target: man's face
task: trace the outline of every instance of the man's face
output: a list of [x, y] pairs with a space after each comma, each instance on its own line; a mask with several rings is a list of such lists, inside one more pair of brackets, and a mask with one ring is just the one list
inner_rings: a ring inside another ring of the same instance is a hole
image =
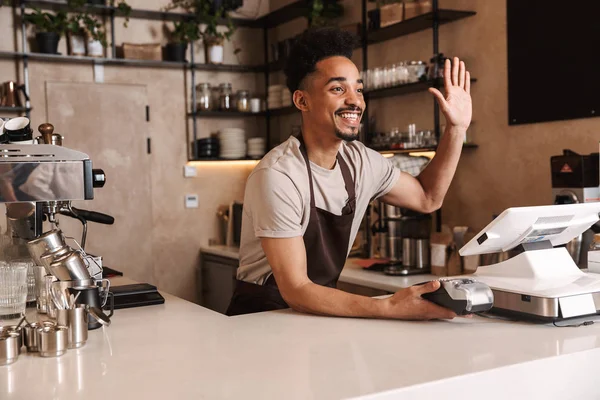
[[358, 139], [359, 133], [360, 121], [365, 108], [365, 104], [363, 96], [363, 83], [360, 77], [359, 72], [354, 63], [345, 57], [336, 56], [319, 61], [316, 65], [316, 71], [305, 79], [305, 86], [303, 92], [306, 97], [308, 112], [304, 115], [312, 125], [325, 132], [330, 132], [342, 140], [351, 141]]

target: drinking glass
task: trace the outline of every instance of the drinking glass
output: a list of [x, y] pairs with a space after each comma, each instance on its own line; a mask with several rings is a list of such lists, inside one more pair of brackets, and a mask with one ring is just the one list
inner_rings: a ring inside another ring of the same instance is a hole
[[24, 312], [26, 307], [27, 291], [28, 287], [27, 282], [27, 277], [28, 267], [21, 265], [11, 265], [4, 262], [0, 262], [0, 319], [10, 319], [19, 318]]

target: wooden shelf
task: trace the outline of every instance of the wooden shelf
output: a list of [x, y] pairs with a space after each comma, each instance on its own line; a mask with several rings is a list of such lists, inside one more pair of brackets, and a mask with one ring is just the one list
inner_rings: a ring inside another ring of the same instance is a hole
[[[372, 44], [377, 43], [429, 29], [433, 27], [433, 23], [436, 13], [432, 12], [417, 16], [413, 18], [376, 30], [370, 30], [367, 34], [367, 43]], [[437, 17], [440, 25], [452, 22], [475, 15], [477, 12], [441, 9], [437, 13]]]
[[271, 116], [280, 116], [293, 114], [300, 111], [294, 106], [288, 106], [290, 107], [285, 107], [276, 109], [272, 109], [267, 112]]
[[[32, 53], [10, 52], [0, 52], [0, 58], [13, 58], [17, 59], [26, 57], [32, 60], [51, 62], [55, 62], [89, 64], [97, 64], [144, 67], [159, 68], [173, 68], [178, 69], [192, 67], [189, 62], [177, 62], [165, 61], [105, 58], [56, 54], [51, 54], [31, 52]], [[194, 64], [193, 66], [196, 70], [203, 71], [242, 72], [259, 72], [264, 71], [264, 66], [252, 66], [228, 64]]]
[[18, 113], [23, 112], [27, 112], [32, 110], [31, 108], [21, 107], [10, 107], [0, 106], [0, 113], [3, 112]]
[[163, 68], [176, 68], [176, 69], [188, 67], [190, 63], [180, 62], [161, 61], [149, 60], [119, 59], [68, 55], [37, 53], [33, 52], [29, 53], [21, 54], [22, 57], [26, 57], [32, 60], [50, 62], [54, 62], [88, 64], [100, 64], [109, 65], [132, 66], [142, 67]]
[[297, 18], [308, 17], [309, 13], [309, 6], [307, 0], [299, 0], [275, 10], [256, 20], [260, 27], [272, 28], [289, 22]]
[[198, 118], [232, 118], [255, 117], [262, 117], [268, 115], [272, 117], [295, 114], [298, 110], [295, 106], [290, 106], [277, 109], [272, 109], [265, 112], [265, 111], [258, 113], [245, 112], [229, 111], [203, 111], [195, 113], [187, 113], [188, 117], [193, 117], [194, 115]]
[[23, 53], [19, 52], [4, 51], [0, 51], [0, 59], [16, 59], [21, 58], [23, 57]]
[[251, 66], [235, 64], [206, 64], [194, 64], [194, 69], [201, 71], [209, 71], [232, 72], [264, 72], [264, 65], [255, 66]]
[[[406, 149], [392, 149], [386, 150], [376, 149], [379, 153], [386, 154], [403, 154], [421, 152], [433, 152], [437, 151], [437, 146], [435, 147], [416, 148]], [[479, 147], [477, 144], [471, 143], [463, 143], [463, 149], [475, 149]]]
[[219, 158], [207, 158], [201, 159], [203, 158], [195, 159], [189, 159], [190, 162], [226, 162], [247, 161], [251, 161], [258, 162], [261, 160], [259, 159], [251, 158], [246, 157], [246, 158], [229, 159]]
[[[155, 10], [137, 9], [132, 9], [129, 18], [134, 19], [141, 19], [167, 21], [180, 21], [194, 18], [193, 14], [177, 12], [171, 12]], [[20, 0], [24, 5], [30, 7], [35, 7], [46, 10], [61, 11], [67, 11], [71, 8], [64, 2], [49, 0]], [[124, 17], [124, 14], [115, 7], [112, 6], [87, 4], [81, 8], [95, 15], [109, 15], [114, 12], [116, 17]], [[232, 22], [235, 26], [242, 27], [260, 28], [263, 26], [256, 20], [231, 18]], [[226, 23], [223, 21], [223, 25]]]
[[187, 113], [188, 117], [192, 117], [196, 116], [196, 118], [220, 118], [224, 119], [231, 118], [257, 117], [262, 117], [266, 115], [266, 112], [254, 113], [249, 112], [227, 111], [202, 111], [194, 113]]
[[[389, 87], [365, 91], [365, 97], [370, 100], [380, 98], [399, 96], [407, 94], [426, 91], [432, 87], [436, 87], [440, 88], [443, 87], [443, 79], [438, 79], [436, 80], [429, 80]], [[478, 80], [472, 78], [470, 83], [474, 83]]]

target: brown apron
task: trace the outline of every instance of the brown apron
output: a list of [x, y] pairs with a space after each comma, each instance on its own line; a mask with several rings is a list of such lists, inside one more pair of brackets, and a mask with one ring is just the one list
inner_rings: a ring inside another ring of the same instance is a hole
[[[338, 216], [315, 206], [312, 172], [304, 143], [300, 135], [300, 149], [306, 164], [309, 179], [310, 193], [310, 216], [308, 225], [303, 237], [306, 253], [308, 279], [319, 285], [335, 288], [346, 260], [350, 237], [351, 229], [356, 207], [355, 185], [348, 166], [339, 153], [336, 158], [340, 166], [349, 200], [342, 210], [342, 215]], [[238, 280], [235, 291], [227, 312], [229, 316], [288, 308], [278, 289], [272, 274], [262, 286]]]

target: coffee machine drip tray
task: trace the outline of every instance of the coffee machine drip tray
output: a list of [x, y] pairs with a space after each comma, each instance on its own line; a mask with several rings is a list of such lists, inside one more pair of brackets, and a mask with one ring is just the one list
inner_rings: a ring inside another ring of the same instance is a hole
[[394, 276], [403, 276], [419, 274], [426, 274], [430, 273], [430, 266], [419, 268], [409, 266], [405, 266], [400, 262], [391, 262], [386, 264], [385, 264], [383, 268], [383, 272], [387, 275]]

